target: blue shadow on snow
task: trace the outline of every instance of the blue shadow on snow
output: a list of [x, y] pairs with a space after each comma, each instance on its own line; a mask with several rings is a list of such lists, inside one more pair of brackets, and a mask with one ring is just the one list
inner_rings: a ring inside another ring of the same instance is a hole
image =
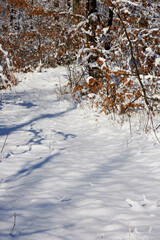
[[3, 124], [0, 128], [0, 136], [3, 136], [8, 134], [8, 135], [17, 130], [32, 123], [32, 122], [47, 118], [50, 119], [50, 118], [54, 118], [62, 116], [66, 113], [72, 110], [76, 109], [76, 105], [75, 104], [72, 108], [68, 109], [68, 110], [53, 114], [43, 114], [38, 117], [36, 117], [29, 121], [25, 123], [19, 124], [15, 126], [11, 127], [5, 127]]
[[33, 171], [42, 167], [46, 164], [50, 162], [51, 160], [52, 159], [60, 155], [60, 153], [55, 153], [57, 154], [54, 154], [48, 157], [42, 161], [35, 164], [29, 167], [25, 168], [22, 169], [18, 171], [18, 172], [7, 179], [6, 178], [5, 182], [9, 182], [17, 180], [17, 178], [24, 177], [30, 175]]
[[58, 132], [54, 130], [53, 132], [57, 134], [62, 136], [64, 139], [62, 140], [67, 140], [69, 137], [74, 138], [77, 136], [73, 134], [65, 134], [62, 132], [58, 131]]

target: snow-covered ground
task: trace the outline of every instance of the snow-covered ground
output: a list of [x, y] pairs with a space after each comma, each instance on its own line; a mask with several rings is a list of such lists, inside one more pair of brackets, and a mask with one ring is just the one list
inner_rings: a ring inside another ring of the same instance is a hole
[[2, 97], [0, 105], [0, 191], [0, 240], [18, 239], [23, 240], [123, 240], [129, 239], [144, 240], [160, 240], [160, 145], [151, 132], [147, 135], [138, 130], [144, 122], [131, 120], [132, 128], [132, 137], [129, 124], [126, 120], [122, 125], [110, 120], [105, 116], [99, 116], [84, 105], [75, 105], [69, 98], [59, 97], [58, 91], [60, 91], [61, 85], [67, 78], [64, 68], [46, 70], [41, 73], [30, 73], [19, 76], [21, 82], [11, 91], [7, 90], [0, 93]]

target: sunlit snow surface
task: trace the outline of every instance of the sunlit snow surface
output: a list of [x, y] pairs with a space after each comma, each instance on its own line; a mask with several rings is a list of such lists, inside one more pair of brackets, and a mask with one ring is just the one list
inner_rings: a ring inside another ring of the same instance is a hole
[[0, 115], [0, 151], [6, 139], [6, 143], [1, 154], [0, 165], [0, 240], [18, 239], [23, 240], [123, 240], [129, 239], [144, 240], [160, 240], [160, 145], [156, 140], [152, 132], [147, 135], [137, 130], [143, 124], [132, 119], [132, 137], [130, 133], [130, 128], [127, 120], [122, 125], [107, 119], [109, 117], [101, 116], [88, 109], [83, 105], [75, 105], [69, 98], [59, 97], [57, 91], [67, 80], [67, 75], [63, 68], [45, 70], [41, 73], [30, 73], [19, 76], [20, 82], [11, 92], [8, 90], [1, 92]]

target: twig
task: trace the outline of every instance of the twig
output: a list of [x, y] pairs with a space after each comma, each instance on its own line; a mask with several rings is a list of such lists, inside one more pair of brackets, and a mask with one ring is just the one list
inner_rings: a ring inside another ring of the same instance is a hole
[[7, 134], [4, 141], [1, 151], [1, 155], [3, 151], [6, 144], [7, 138], [8, 138], [8, 134]]
[[150, 117], [153, 130], [155, 136], [159, 144], [160, 142], [160, 140], [158, 136], [157, 135], [156, 130], [158, 129], [155, 129], [153, 119], [153, 117], [150, 113]]
[[15, 228], [16, 224], [16, 213], [14, 213], [14, 220], [13, 227], [10, 233], [11, 236]]
[[157, 130], [160, 126], [160, 125], [159, 125], [154, 129]]
[[131, 137], [132, 135], [132, 130], [131, 119], [131, 115], [128, 114], [129, 121], [130, 133]]
[[129, 222], [129, 226], [127, 227], [129, 227], [128, 232], [129, 230], [129, 236], [131, 236], [131, 227]]

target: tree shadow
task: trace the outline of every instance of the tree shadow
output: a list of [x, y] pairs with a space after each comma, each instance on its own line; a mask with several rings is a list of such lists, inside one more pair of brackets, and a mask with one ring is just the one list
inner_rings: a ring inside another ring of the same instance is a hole
[[42, 167], [48, 163], [54, 158], [60, 155], [60, 153], [55, 153], [57, 154], [53, 154], [48, 157], [42, 161], [38, 163], [31, 165], [30, 167], [24, 168], [20, 170], [15, 174], [11, 176], [3, 182], [7, 183], [13, 181], [15, 181], [21, 178], [29, 175], [34, 171], [37, 169], [41, 168]]
[[38, 106], [38, 105], [28, 101], [24, 101], [20, 103], [17, 103], [15, 104], [23, 107], [30, 108]]
[[0, 136], [3, 136], [8, 134], [8, 135], [17, 130], [24, 127], [25, 126], [29, 125], [34, 122], [42, 119], [47, 119], [47, 118], [49, 119], [58, 117], [62, 116], [66, 113], [75, 109], [76, 109], [76, 105], [72, 105], [74, 106], [70, 108], [65, 111], [59, 112], [60, 113], [50, 114], [43, 114], [37, 117], [36, 117], [29, 121], [25, 123], [19, 124], [15, 126], [11, 127], [7, 127], [4, 125], [3, 124], [0, 128]]
[[77, 136], [74, 134], [66, 134], [60, 131], [54, 131], [56, 130], [52, 131], [58, 135], [62, 136], [64, 141], [65, 140], [67, 140], [70, 136], [70, 138], [74, 138]]

